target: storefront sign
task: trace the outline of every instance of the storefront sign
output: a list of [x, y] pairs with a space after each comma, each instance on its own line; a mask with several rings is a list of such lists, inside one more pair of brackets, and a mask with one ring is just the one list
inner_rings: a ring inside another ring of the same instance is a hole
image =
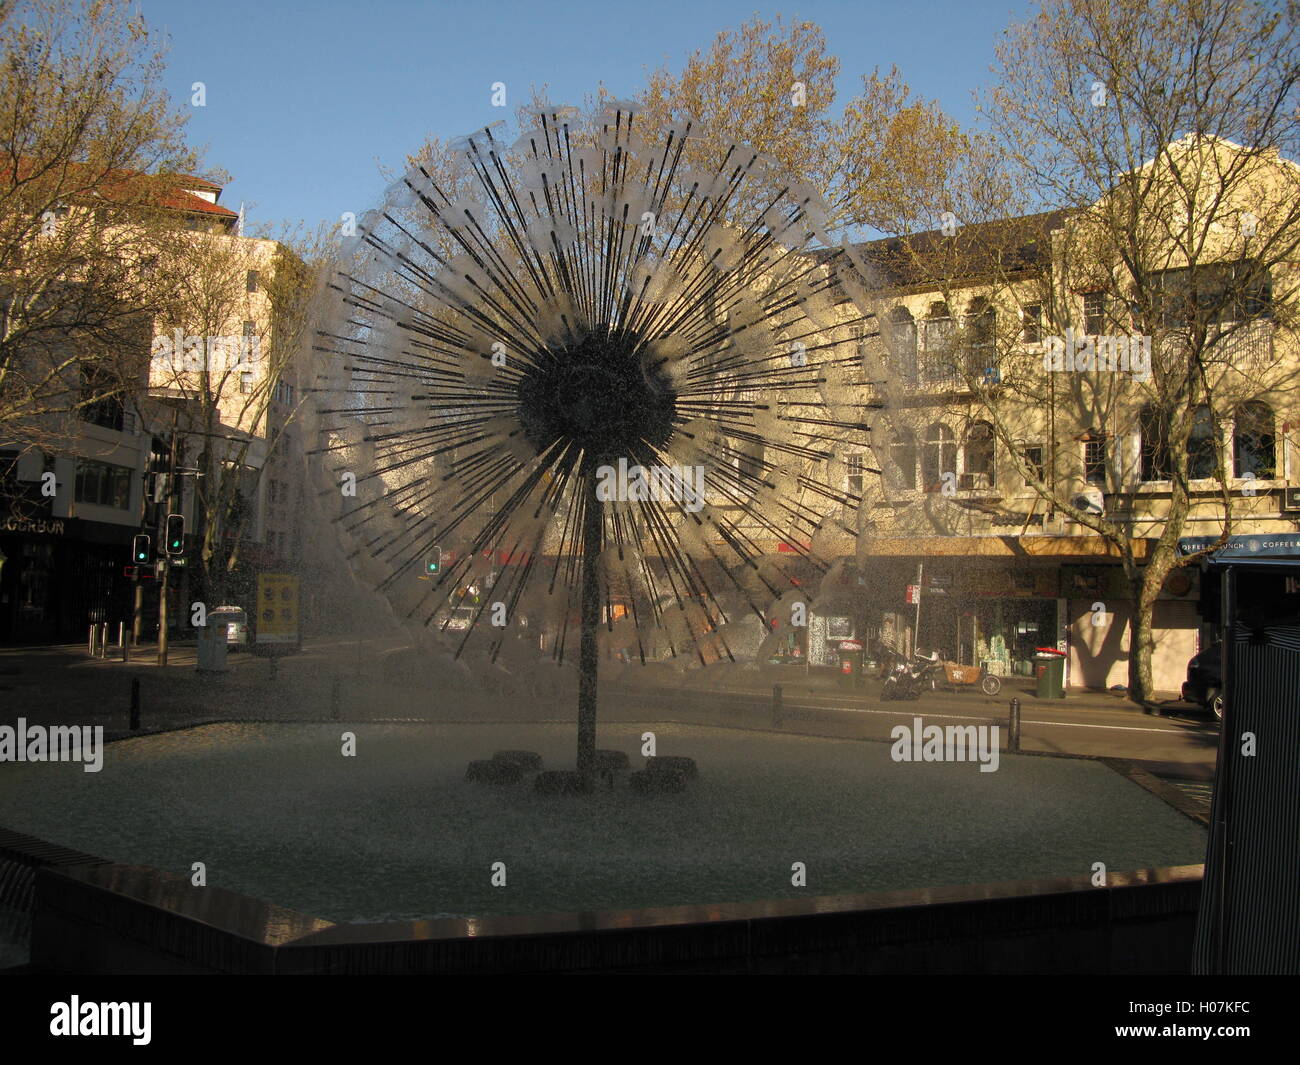
[[[1261, 557], [1274, 557], [1291, 558], [1300, 557], [1300, 534], [1284, 533], [1267, 533], [1263, 534], [1230, 537], [1225, 545], [1211, 552], [1214, 559], [1227, 559]], [[1219, 541], [1219, 537], [1204, 536], [1179, 539], [1178, 545], [1179, 553], [1185, 556], [1210, 549]]]
[[65, 524], [63, 520], [53, 519], [35, 519], [16, 516], [11, 513], [0, 525], [0, 532], [32, 534], [43, 534], [61, 536], [65, 534]]

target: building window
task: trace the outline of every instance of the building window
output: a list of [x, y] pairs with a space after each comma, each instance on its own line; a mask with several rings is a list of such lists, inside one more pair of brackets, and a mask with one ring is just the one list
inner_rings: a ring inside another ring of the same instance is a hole
[[902, 380], [908, 384], [915, 384], [918, 374], [918, 354], [916, 325], [909, 311], [904, 307], [896, 307], [890, 313], [886, 321], [886, 346], [892, 358], [894, 368]]
[[864, 463], [862, 454], [850, 454], [845, 457], [846, 475], [846, 490], [852, 495], [861, 496], [864, 484]]
[[1188, 478], [1193, 480], [1214, 478], [1218, 464], [1218, 451], [1210, 408], [1202, 404], [1195, 411], [1192, 428], [1187, 445], [1188, 469]]
[[961, 488], [968, 490], [989, 489], [995, 487], [995, 436], [990, 423], [980, 421], [973, 424], [968, 432], [964, 451], [964, 459], [965, 471], [962, 478]]
[[130, 507], [131, 468], [78, 458], [76, 466], [75, 501], [124, 510]]
[[1103, 435], [1095, 438], [1084, 440], [1084, 478], [1087, 483], [1103, 488], [1107, 486], [1107, 440]]
[[82, 406], [79, 417], [86, 422], [117, 431], [123, 431], [125, 424], [125, 406], [121, 393], [121, 388], [112, 372], [104, 365], [88, 360], [80, 364]]
[[1162, 272], [1153, 278], [1160, 300], [1160, 317], [1164, 328], [1182, 329], [1197, 321], [1203, 323], [1265, 319], [1272, 316], [1272, 292], [1270, 275], [1257, 261], [1243, 260], [1238, 262], [1213, 264], [1197, 267], [1194, 282], [1189, 268], [1178, 268]]
[[931, 492], [941, 491], [948, 474], [955, 481], [957, 455], [957, 447], [955, 435], [951, 429], [941, 423], [934, 423], [926, 431], [922, 457], [922, 480], [926, 491]]
[[1044, 446], [1039, 444], [1025, 446], [1021, 452], [1023, 460], [1029, 471], [1029, 475], [1024, 482], [1027, 487], [1035, 483], [1044, 483], [1045, 477]]
[[243, 394], [251, 394], [254, 389], [254, 373], [245, 371], [240, 373], [240, 392]]
[[1254, 477], [1264, 479], [1273, 479], [1276, 475], [1276, 444], [1274, 432], [1274, 415], [1271, 407], [1261, 402], [1250, 402], [1241, 406], [1236, 413], [1234, 431], [1234, 475], [1238, 478]]
[[1027, 305], [1022, 309], [1022, 338], [1025, 344], [1034, 344], [1041, 343], [1043, 338], [1042, 319], [1042, 304], [1035, 303]]
[[259, 274], [257, 270], [249, 269], [246, 275], [246, 292], [253, 293], [258, 291], [259, 279]]
[[976, 297], [971, 303], [966, 320], [965, 339], [966, 372], [970, 377], [988, 380], [996, 374], [996, 354], [995, 347], [996, 313], [984, 297]]
[[1084, 333], [1093, 336], [1100, 335], [1106, 332], [1105, 315], [1105, 294], [1100, 292], [1084, 294]]
[[928, 316], [924, 324], [924, 342], [926, 351], [941, 353], [947, 351], [955, 327], [946, 302], [937, 301], [931, 304]]
[[752, 491], [756, 482], [762, 479], [764, 472], [763, 460], [764, 448], [762, 442], [754, 441], [737, 440], [730, 443], [733, 454], [732, 463], [738, 475], [747, 488]]
[[1141, 479], [1145, 482], [1169, 480], [1170, 473], [1167, 420], [1162, 413], [1151, 406], [1142, 408], [1139, 418], [1139, 425], [1141, 445]]
[[899, 434], [894, 436], [890, 445], [890, 455], [894, 466], [898, 473], [901, 485], [904, 490], [913, 490], [916, 486], [917, 459], [916, 435], [909, 430], [904, 430]]

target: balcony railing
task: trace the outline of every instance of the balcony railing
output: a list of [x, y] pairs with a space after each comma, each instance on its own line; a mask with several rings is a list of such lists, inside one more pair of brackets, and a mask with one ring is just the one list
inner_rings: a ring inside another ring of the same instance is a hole
[[1229, 364], [1243, 371], [1259, 371], [1271, 367], [1274, 362], [1274, 322], [1270, 319], [1259, 319], [1236, 326], [1226, 325], [1223, 330], [1231, 328], [1231, 332], [1214, 340], [1207, 350], [1207, 356], [1211, 361]]

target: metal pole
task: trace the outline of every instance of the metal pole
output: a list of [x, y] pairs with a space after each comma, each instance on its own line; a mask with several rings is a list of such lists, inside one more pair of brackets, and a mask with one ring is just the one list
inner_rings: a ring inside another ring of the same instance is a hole
[[1228, 923], [1231, 915], [1229, 866], [1232, 850], [1231, 797], [1234, 738], [1231, 729], [1233, 714], [1235, 678], [1236, 576], [1234, 566], [1224, 564], [1221, 575], [1221, 614], [1220, 625], [1223, 714], [1220, 729], [1213, 802], [1214, 821], [1211, 827], [1216, 851], [1219, 858], [1214, 884], [1214, 906], [1211, 918], [1211, 973], [1220, 974], [1229, 971], [1229, 948]]
[[598, 564], [603, 530], [603, 514], [602, 505], [596, 495], [594, 468], [585, 478], [583, 516], [583, 553], [581, 599], [581, 632], [579, 662], [577, 770], [581, 777], [590, 777], [594, 771], [596, 736], [598, 662], [597, 637], [600, 605]]
[[918, 654], [920, 650], [920, 629], [921, 603], [923, 592], [923, 563], [918, 563], [917, 582], [917, 595], [914, 638], [913, 643], [913, 655]]
[[[158, 666], [166, 666], [168, 659], [168, 595], [169, 557], [166, 553], [166, 544], [162, 543], [163, 551], [160, 558], [159, 574], [160, 594], [160, 622], [158, 652]], [[169, 466], [166, 507], [164, 513], [164, 537], [165, 535], [165, 514], [171, 512], [173, 499], [175, 495], [177, 457], [176, 452], [179, 411], [174, 411], [173, 427], [170, 442]]]
[[134, 567], [132, 580], [133, 590], [133, 606], [132, 637], [134, 642], [139, 643], [142, 637], [144, 598], [143, 587], [139, 575], [139, 567], [137, 563]]
[[168, 604], [168, 566], [165, 556], [159, 564], [160, 606], [159, 636], [157, 662], [158, 666], [166, 666], [168, 659]]
[[1014, 697], [1010, 700], [1009, 741], [1009, 750], [1014, 751], [1020, 751], [1021, 729], [1021, 702], [1018, 697]]

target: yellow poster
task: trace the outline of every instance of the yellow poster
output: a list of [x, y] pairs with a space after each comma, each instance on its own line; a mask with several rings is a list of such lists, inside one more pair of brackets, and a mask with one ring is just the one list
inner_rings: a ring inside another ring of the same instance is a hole
[[295, 575], [264, 573], [258, 576], [256, 623], [256, 643], [298, 643], [299, 578]]

